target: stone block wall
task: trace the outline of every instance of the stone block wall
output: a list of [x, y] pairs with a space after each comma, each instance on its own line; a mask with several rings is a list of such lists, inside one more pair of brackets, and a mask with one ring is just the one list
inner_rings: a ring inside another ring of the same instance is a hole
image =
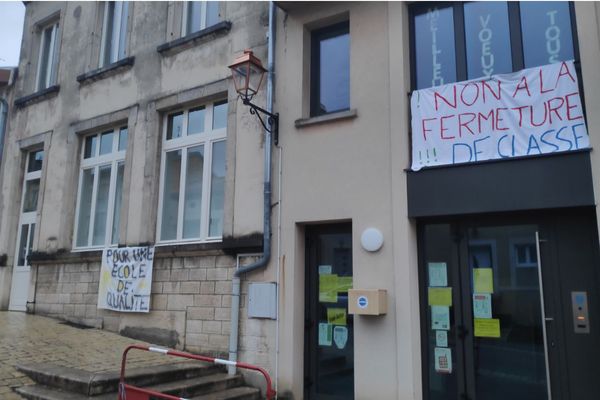
[[[228, 358], [228, 346], [230, 331], [232, 279], [236, 264], [235, 258], [224, 255], [205, 255], [190, 257], [156, 257], [153, 264], [153, 277], [150, 313], [121, 313], [97, 308], [100, 262], [83, 262], [63, 264], [38, 264], [35, 303], [29, 308], [32, 312], [96, 328], [105, 329], [138, 339], [161, 345], [183, 349], [196, 353]], [[268, 369], [270, 365], [267, 325], [275, 322], [247, 318], [247, 303], [248, 283], [244, 281], [242, 287], [240, 318], [239, 360], [260, 365]]]

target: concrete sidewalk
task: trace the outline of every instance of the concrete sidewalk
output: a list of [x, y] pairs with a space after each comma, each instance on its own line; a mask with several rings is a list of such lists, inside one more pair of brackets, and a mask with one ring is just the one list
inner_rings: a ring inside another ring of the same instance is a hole
[[[45, 362], [90, 372], [119, 371], [123, 349], [128, 345], [142, 342], [120, 336], [114, 333], [95, 329], [82, 329], [66, 325], [60, 321], [44, 317], [17, 312], [0, 312], [0, 400], [21, 400], [20, 396], [13, 392], [14, 387], [33, 384], [31, 380], [15, 369], [15, 364]], [[162, 364], [173, 363], [174, 359], [138, 351], [128, 354], [128, 367], [143, 367]]]

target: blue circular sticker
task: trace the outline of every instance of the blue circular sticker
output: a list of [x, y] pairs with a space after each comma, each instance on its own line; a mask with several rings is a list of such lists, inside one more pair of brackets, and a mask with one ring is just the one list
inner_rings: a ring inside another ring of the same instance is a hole
[[363, 309], [367, 307], [368, 305], [368, 300], [366, 296], [359, 296], [357, 299], [357, 303], [358, 307]]

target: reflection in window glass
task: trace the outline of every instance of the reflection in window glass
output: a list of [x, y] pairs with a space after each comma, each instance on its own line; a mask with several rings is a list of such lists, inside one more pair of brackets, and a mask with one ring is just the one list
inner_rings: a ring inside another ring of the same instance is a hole
[[178, 138], [182, 136], [183, 124], [183, 113], [180, 113], [169, 115], [168, 119], [167, 134], [167, 140]]
[[38, 171], [42, 169], [43, 158], [44, 154], [43, 150], [38, 150], [40, 151], [33, 151], [29, 153], [29, 158], [27, 172], [31, 172]]
[[525, 68], [538, 66], [574, 59], [574, 54], [570, 12], [568, 2], [528, 2], [519, 2], [521, 13], [521, 23]]
[[37, 210], [38, 201], [40, 184], [40, 179], [32, 179], [34, 180], [29, 180], [25, 182], [25, 195], [23, 201], [23, 212], [33, 212]]
[[217, 1], [208, 1], [207, 4], [207, 12], [206, 27], [209, 27], [219, 22], [219, 2]]
[[115, 201], [113, 213], [112, 234], [111, 244], [119, 244], [119, 232], [121, 213], [123, 186], [124, 162], [119, 162], [117, 169], [117, 175], [115, 193]]
[[416, 71], [417, 89], [432, 87], [454, 82], [457, 80], [456, 70], [454, 24], [453, 11], [451, 7], [444, 8], [432, 7], [425, 13], [415, 16], [414, 22], [415, 32]]
[[79, 212], [76, 245], [79, 247], [88, 245], [88, 238], [90, 223], [92, 198], [95, 168], [91, 168], [83, 171], [81, 184]]
[[122, 151], [127, 149], [128, 135], [128, 130], [126, 127], [120, 129], [119, 136], [118, 151]]
[[98, 138], [97, 134], [92, 136], [90, 136], [86, 137], [85, 143], [84, 154], [84, 158], [91, 158], [96, 156], [96, 150]]
[[202, 1], [192, 1], [187, 4], [188, 8], [187, 21], [187, 34], [191, 33], [201, 30], [202, 12]]
[[197, 146], [188, 149], [187, 156], [184, 209], [183, 230], [183, 238], [186, 239], [200, 237], [202, 201], [203, 168], [204, 160], [204, 146]]
[[469, 79], [484, 77], [489, 77], [493, 74], [512, 72], [512, 63], [508, 15], [508, 7], [506, 2], [469, 2], [464, 4], [464, 18], [468, 75]]
[[226, 167], [225, 158], [226, 141], [220, 141], [213, 144], [212, 161], [211, 179], [210, 212], [209, 235], [211, 237], [217, 237], [222, 235], [224, 198], [225, 180], [225, 172]]
[[106, 132], [101, 134], [100, 145], [100, 155], [108, 154], [112, 152], [113, 138], [113, 133], [111, 130], [110, 132]]
[[28, 245], [27, 252], [28, 255], [31, 254], [33, 247], [33, 242], [35, 231], [35, 223], [34, 223], [30, 225], [30, 229]]
[[226, 128], [227, 124], [227, 102], [222, 102], [214, 104], [213, 113], [213, 129], [217, 129]]
[[24, 224], [22, 225], [21, 226], [21, 233], [19, 241], [18, 252], [18, 258], [17, 265], [22, 266], [27, 265], [25, 264], [26, 260], [27, 243], [28, 231], [29, 225], [25, 224]]
[[190, 135], [196, 134], [204, 132], [205, 114], [205, 110], [204, 106], [199, 108], [190, 110], [188, 116], [188, 129], [187, 134]]
[[106, 165], [99, 168], [99, 173], [97, 191], [94, 218], [94, 223], [92, 245], [103, 245], [105, 242], [107, 219], [108, 213], [109, 191], [110, 185], [111, 167], [110, 165]]
[[316, 57], [318, 57], [317, 71], [318, 87], [318, 97], [312, 100], [318, 103], [312, 105], [313, 115], [329, 113], [349, 109], [350, 105], [350, 40], [349, 27], [347, 21], [345, 23], [319, 31], [313, 33], [313, 45], [318, 46]]
[[166, 153], [164, 176], [164, 185], [162, 211], [161, 240], [171, 240], [177, 238], [177, 228], [179, 197], [181, 162], [181, 150], [177, 150]]

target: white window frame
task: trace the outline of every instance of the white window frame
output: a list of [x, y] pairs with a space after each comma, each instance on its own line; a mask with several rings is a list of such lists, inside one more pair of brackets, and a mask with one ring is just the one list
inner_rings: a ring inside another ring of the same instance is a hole
[[[56, 82], [55, 81], [58, 53], [56, 44], [58, 35], [59, 21], [57, 21], [52, 24], [45, 26], [41, 29], [40, 47], [39, 48], [36, 84], [36, 91], [46, 89]], [[48, 59], [46, 64], [45, 79], [43, 83], [41, 78], [42, 70], [43, 50], [45, 46], [46, 37], [45, 33], [48, 29], [52, 29], [51, 33], [49, 50], [48, 53]]]
[[[127, 46], [125, 42], [123, 50], [122, 48], [123, 57], [120, 57], [120, 45], [122, 36], [127, 35], [127, 29], [129, 13], [129, 5], [127, 1], [106, 1], [104, 4], [104, 11], [99, 66], [102, 67], [106, 66], [118, 61], [127, 56]], [[109, 14], [109, 8], [111, 3], [114, 3], [115, 7], [113, 17], [111, 32], [108, 32]], [[110, 43], [110, 52], [108, 62], [105, 62], [106, 50]], [[121, 22], [125, 17], [125, 25]], [[120, 28], [115, 29], [115, 25]]]
[[[73, 251], [84, 251], [92, 249], [102, 249], [106, 247], [117, 247], [118, 243], [112, 244], [112, 239], [116, 186], [119, 164], [125, 162], [127, 147], [123, 150], [118, 150], [120, 131], [128, 126], [121, 125], [112, 129], [103, 130], [99, 132], [85, 136], [82, 141], [82, 145], [80, 157], [80, 167], [78, 183], [77, 203], [75, 213], [75, 225], [73, 239]], [[109, 187], [106, 228], [104, 243], [101, 245], [92, 245], [95, 220], [96, 203], [98, 187], [99, 169], [107, 165], [111, 165], [111, 173]], [[84, 171], [94, 168], [94, 177], [88, 231], [87, 246], [78, 246], [77, 242], [79, 227], [79, 214], [81, 206], [81, 197]], [[113, 131], [113, 140], [111, 153], [99, 155], [101, 144], [101, 138], [102, 134]], [[85, 143], [88, 137], [97, 136], [98, 140], [94, 154], [89, 158], [85, 158]]]
[[[207, 5], [208, 1], [204, 0], [200, 1], [189, 1], [183, 2], [182, 23], [182, 27], [181, 36], [183, 37], [190, 34], [195, 33], [188, 30], [188, 16], [190, 11], [190, 7], [191, 7], [193, 3], [201, 3], [201, 15], [202, 17], [200, 23], [200, 30], [207, 28]], [[218, 3], [218, 0], [213, 2]]]
[[[218, 242], [222, 241], [222, 235], [209, 237], [210, 215], [210, 199], [212, 184], [212, 154], [214, 143], [227, 140], [227, 127], [212, 130], [214, 105], [223, 103], [221, 101], [205, 104], [204, 132], [187, 136], [189, 111], [194, 110], [203, 105], [192, 107], [167, 113], [164, 117], [162, 141], [158, 213], [156, 240], [156, 245], [167, 245], [177, 243], [195, 243]], [[187, 161], [187, 149], [201, 145], [204, 145], [204, 160], [201, 201], [200, 236], [196, 238], [183, 239], [183, 232]], [[166, 153], [182, 149], [180, 169], [179, 196], [177, 218], [177, 233], [175, 239], [167, 240], [161, 239], [166, 160]], [[167, 140], [168, 120], [169, 116], [180, 113], [182, 111], [182, 137]]]

